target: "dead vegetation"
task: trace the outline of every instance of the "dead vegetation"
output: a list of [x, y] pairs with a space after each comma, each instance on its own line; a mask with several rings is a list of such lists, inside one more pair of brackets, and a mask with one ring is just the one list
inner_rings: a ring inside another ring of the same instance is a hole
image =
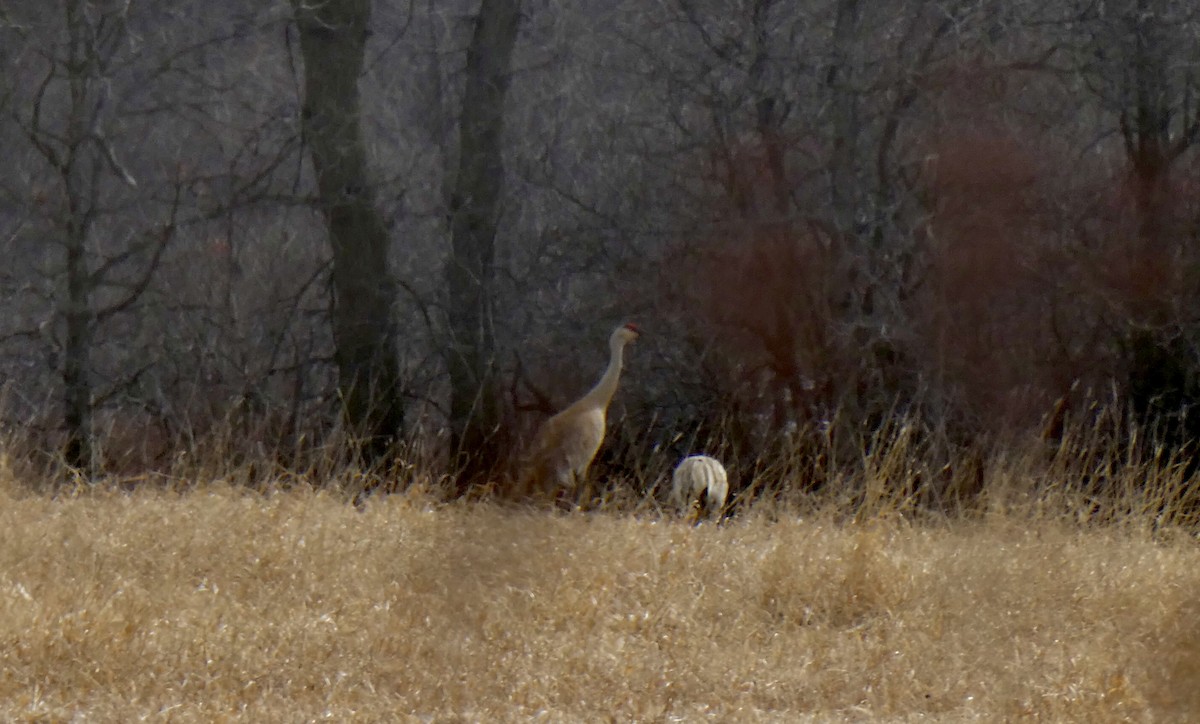
[[461, 500], [447, 504], [427, 484], [371, 499], [360, 509], [348, 503], [351, 480], [293, 481], [255, 491], [217, 479], [124, 490], [100, 484], [48, 495], [4, 472], [0, 492], [0, 719], [8, 721], [286, 721], [301, 720], [568, 721], [599, 720], [748, 721], [1185, 721], [1200, 714], [1200, 553], [1182, 515], [1163, 515], [1180, 499], [1168, 466], [1156, 478], [1149, 464], [1113, 472], [1128, 491], [1105, 505], [1069, 485], [1052, 486], [1015, 463], [992, 465], [972, 509], [953, 515], [917, 509], [893, 482], [904, 468], [894, 446], [870, 468], [875, 483], [858, 492], [832, 489], [752, 501], [723, 525], [688, 526], [647, 499], [617, 496], [599, 513], [563, 514]]

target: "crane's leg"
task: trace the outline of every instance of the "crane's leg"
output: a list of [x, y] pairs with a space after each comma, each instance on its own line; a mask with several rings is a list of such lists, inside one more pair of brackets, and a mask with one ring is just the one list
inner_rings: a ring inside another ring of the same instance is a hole
[[592, 506], [592, 501], [593, 491], [590, 477], [585, 470], [582, 474], [577, 477], [575, 487], [577, 499], [576, 510], [589, 510]]
[[582, 476], [573, 470], [568, 472], [565, 479], [555, 492], [554, 501], [558, 507], [564, 510], [578, 511], [586, 510], [590, 501], [590, 487], [587, 481], [586, 471]]
[[547, 481], [547, 485], [540, 492], [540, 499], [542, 503], [561, 510], [571, 510], [574, 506], [574, 493], [575, 489], [573, 472], [569, 470], [564, 471], [560, 469]]
[[553, 497], [553, 504], [561, 510], [568, 511], [578, 510], [574, 486], [562, 486], [557, 489]]

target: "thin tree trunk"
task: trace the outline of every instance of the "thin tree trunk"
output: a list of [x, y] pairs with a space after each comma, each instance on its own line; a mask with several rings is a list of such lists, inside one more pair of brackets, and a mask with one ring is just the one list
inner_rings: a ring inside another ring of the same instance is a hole
[[482, 0], [467, 55], [466, 80], [460, 124], [459, 164], [450, 200], [452, 252], [445, 269], [448, 298], [448, 318], [451, 343], [447, 360], [451, 386], [450, 413], [451, 443], [460, 471], [460, 490], [494, 472], [500, 461], [499, 402], [495, 366], [495, 337], [492, 318], [495, 239], [504, 175], [502, 148], [505, 99], [509, 85], [511, 60], [519, 25], [520, 0]]
[[76, 220], [72, 218], [66, 241], [66, 267], [67, 295], [64, 312], [65, 324], [62, 376], [64, 388], [64, 420], [67, 436], [64, 451], [66, 463], [88, 475], [93, 471], [92, 437], [92, 387], [89, 375], [92, 319], [91, 286], [88, 274], [86, 251], [86, 236]]
[[358, 83], [362, 69], [371, 8], [370, 0], [324, 0], [315, 3], [297, 0], [294, 5], [304, 63], [305, 96], [302, 122], [317, 178], [321, 206], [328, 226], [333, 252], [333, 328], [339, 377], [339, 391], [348, 425], [361, 442], [361, 451], [370, 463], [384, 458], [399, 432], [404, 413], [392, 315], [393, 285], [387, 264], [388, 236], [385, 224], [373, 202], [373, 187], [368, 179]]
[[770, 11], [775, 4], [774, 0], [756, 0], [752, 9], [753, 57], [749, 70], [749, 84], [755, 96], [756, 126], [760, 142], [763, 148], [770, 178], [771, 220], [768, 228], [775, 231], [786, 226], [791, 204], [791, 190], [786, 174], [785, 155], [785, 145], [782, 135], [782, 125], [786, 111], [765, 77], [770, 60], [769, 45]]
[[1133, 76], [1130, 91], [1134, 103], [1132, 128], [1123, 129], [1127, 137], [1132, 134], [1127, 146], [1135, 177], [1135, 198], [1138, 215], [1139, 237], [1147, 252], [1158, 254], [1164, 253], [1161, 202], [1162, 192], [1172, 159], [1167, 156], [1171, 144], [1170, 131], [1171, 114], [1166, 77], [1168, 72], [1157, 25], [1155, 10], [1147, 0], [1138, 0], [1132, 19], [1134, 41]]
[[1128, 105], [1121, 113], [1120, 126], [1132, 175], [1139, 253], [1151, 268], [1158, 266], [1164, 273], [1157, 289], [1141, 298], [1130, 298], [1130, 318], [1124, 344], [1128, 362], [1127, 393], [1134, 413], [1157, 443], [1165, 443], [1176, 450], [1193, 448], [1200, 433], [1200, 420], [1194, 412], [1200, 405], [1200, 373], [1195, 362], [1194, 329], [1181, 319], [1177, 308], [1183, 288], [1181, 279], [1164, 276], [1178, 272], [1174, 249], [1180, 242], [1177, 231], [1171, 228], [1167, 194], [1172, 165], [1195, 141], [1200, 121], [1186, 122], [1176, 135], [1171, 132], [1173, 114], [1166, 40], [1164, 36], [1164, 4], [1150, 0], [1137, 0], [1126, 21], [1133, 40], [1125, 95]]
[[838, 0], [831, 41], [830, 63], [825, 79], [832, 97], [832, 125], [834, 132], [832, 152], [830, 160], [830, 176], [831, 206], [839, 231], [844, 234], [853, 234], [857, 208], [857, 200], [854, 188], [862, 181], [856, 177], [859, 142], [859, 100], [853, 86], [854, 46], [860, 30], [860, 0]]
[[92, 386], [90, 376], [90, 358], [93, 317], [92, 285], [88, 266], [87, 243], [97, 188], [96, 160], [87, 141], [88, 87], [93, 58], [88, 46], [81, 2], [69, 0], [65, 6], [67, 28], [69, 39], [69, 102], [66, 151], [60, 167], [68, 209], [65, 239], [66, 298], [63, 307], [65, 330], [62, 369], [66, 439], [64, 454], [66, 463], [87, 475], [94, 472], [92, 429]]

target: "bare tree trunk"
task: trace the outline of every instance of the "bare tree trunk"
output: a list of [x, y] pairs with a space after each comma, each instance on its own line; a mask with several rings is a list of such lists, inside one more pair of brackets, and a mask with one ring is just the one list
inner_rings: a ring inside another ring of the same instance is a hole
[[404, 413], [392, 315], [393, 283], [387, 265], [388, 236], [385, 224], [373, 202], [373, 189], [367, 175], [358, 81], [362, 70], [371, 9], [370, 0], [323, 0], [319, 2], [294, 1], [304, 65], [305, 85], [303, 128], [317, 178], [322, 210], [327, 221], [333, 252], [333, 326], [341, 396], [347, 423], [363, 444], [361, 450], [370, 462], [382, 460], [399, 432]]
[[[1177, 229], [1168, 228], [1170, 209], [1166, 206], [1172, 165], [1195, 143], [1200, 129], [1200, 119], [1188, 117], [1185, 99], [1181, 115], [1170, 85], [1166, 4], [1155, 0], [1136, 0], [1123, 20], [1132, 41], [1119, 123], [1133, 180], [1138, 242], [1143, 257], [1166, 267], [1177, 267], [1175, 246], [1186, 242]], [[1195, 361], [1195, 328], [1181, 321], [1178, 305], [1194, 304], [1194, 299], [1180, 298], [1185, 289], [1176, 278], [1165, 284], [1163, 293], [1131, 300], [1129, 326], [1124, 341], [1129, 366], [1128, 393], [1133, 410], [1144, 426], [1161, 442], [1176, 448], [1194, 448], [1200, 432], [1200, 372]], [[1173, 118], [1182, 116], [1182, 127], [1173, 134]]]
[[96, 162], [87, 139], [88, 74], [92, 71], [92, 58], [84, 24], [82, 4], [76, 0], [69, 0], [65, 7], [69, 46], [67, 50], [70, 63], [68, 120], [66, 146], [59, 169], [66, 194], [67, 218], [65, 238], [66, 296], [63, 306], [65, 329], [62, 370], [66, 439], [64, 454], [67, 464], [87, 474], [93, 473], [92, 408], [92, 386], [89, 373], [92, 323], [92, 285], [89, 277], [87, 243], [97, 193]]
[[1138, 0], [1129, 20], [1133, 37], [1132, 78], [1128, 92], [1133, 108], [1122, 115], [1122, 128], [1127, 154], [1134, 175], [1135, 195], [1140, 240], [1148, 252], [1164, 253], [1162, 195], [1170, 165], [1189, 142], [1185, 135], [1177, 151], [1172, 149], [1171, 127], [1172, 111], [1167, 80], [1167, 61], [1158, 24], [1164, 22], [1155, 15], [1157, 9], [1150, 0]]
[[752, 20], [753, 53], [749, 73], [749, 83], [755, 99], [756, 129], [765, 154], [771, 184], [772, 216], [770, 227], [775, 230], [786, 224], [791, 205], [791, 189], [786, 175], [785, 158], [785, 145], [782, 135], [782, 127], [786, 109], [780, 102], [765, 76], [770, 62], [769, 32], [770, 28], [769, 13], [775, 4], [774, 0], [755, 0], [752, 9]]
[[[86, 249], [86, 232], [77, 219], [72, 218], [66, 240], [66, 269], [65, 334], [62, 373], [64, 400], [64, 420], [67, 438], [64, 452], [66, 463], [88, 475], [93, 471], [92, 441], [92, 387], [89, 375], [92, 319], [91, 285], [88, 276]], [[76, 209], [71, 209], [72, 216], [76, 216]]]
[[840, 233], [852, 235], [858, 209], [854, 187], [861, 182], [857, 175], [857, 162], [859, 143], [859, 100], [853, 86], [853, 70], [857, 65], [853, 46], [858, 36], [861, 16], [859, 0], [838, 0], [831, 42], [830, 63], [826, 75], [826, 83], [832, 96], [832, 126], [834, 134], [830, 165], [830, 177], [831, 207]]
[[475, 22], [473, 36], [467, 52], [466, 79], [460, 123], [459, 165], [450, 200], [452, 250], [445, 270], [448, 298], [448, 318], [451, 340], [447, 361], [451, 386], [450, 413], [451, 445], [460, 469], [460, 490], [494, 472], [500, 462], [499, 401], [495, 367], [495, 340], [492, 315], [495, 244], [499, 201], [505, 180], [502, 150], [505, 99], [509, 85], [511, 60], [519, 25], [520, 0], [483, 0]]
[[[139, 185], [123, 163], [109, 133], [114, 74], [127, 36], [126, 5], [97, 9], [82, 0], [67, 0], [62, 7], [66, 43], [49, 42], [42, 51], [49, 62], [47, 74], [33, 94], [27, 121], [20, 123], [30, 144], [54, 176], [54, 198], [61, 198], [63, 206], [49, 216], [61, 232], [54, 243], [63, 247], [62, 285], [56, 290], [54, 323], [41, 331], [57, 347], [61, 322], [61, 363], [55, 362], [61, 379], [65, 439], [62, 451], [66, 463], [86, 475], [94, 473], [99, 461], [94, 445], [93, 416], [98, 402], [141, 373], [135, 372], [126, 381], [107, 379], [109, 389], [98, 391], [94, 371], [94, 344], [101, 324], [132, 309], [146, 292], [176, 227], [180, 188], [176, 187], [168, 220], [152, 233], [132, 235], [118, 252], [104, 252], [91, 238], [100, 220], [121, 218], [121, 229], [128, 229], [128, 218], [119, 214], [134, 205], [127, 199], [116, 201], [115, 181], [135, 190]], [[136, 260], [145, 258], [144, 266], [134, 274]], [[97, 291], [103, 287], [110, 293], [102, 296]]]

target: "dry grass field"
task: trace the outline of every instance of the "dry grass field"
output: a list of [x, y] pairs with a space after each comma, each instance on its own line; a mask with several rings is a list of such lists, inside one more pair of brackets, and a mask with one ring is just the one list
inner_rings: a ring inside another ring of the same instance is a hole
[[361, 512], [337, 494], [304, 488], [261, 495], [212, 481], [183, 492], [94, 490], [53, 497], [29, 491], [8, 476], [0, 487], [0, 720], [113, 722], [490, 721], [1200, 721], [1200, 549], [1190, 535], [1152, 532], [1135, 520], [1100, 526], [1026, 508], [1005, 507], [964, 519], [913, 518], [890, 512], [846, 517], [831, 506], [762, 505], [721, 525], [686, 526], [666, 515], [620, 513], [560, 514], [473, 503], [442, 504], [417, 492], [373, 500]]

